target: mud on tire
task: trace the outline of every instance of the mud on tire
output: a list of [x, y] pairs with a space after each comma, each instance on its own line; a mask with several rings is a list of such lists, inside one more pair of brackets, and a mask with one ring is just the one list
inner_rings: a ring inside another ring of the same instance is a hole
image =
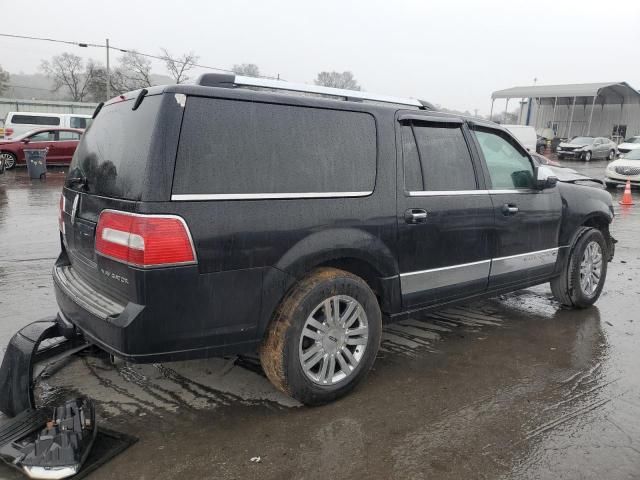
[[[601, 231], [597, 229], [584, 227], [578, 235], [577, 239], [571, 249], [569, 256], [561, 274], [550, 282], [553, 295], [559, 302], [568, 307], [577, 308], [586, 308], [594, 304], [601, 294], [606, 278], [608, 259], [607, 241]], [[596, 288], [591, 292], [586, 292], [581, 283], [581, 266], [587, 248], [595, 242], [599, 246], [602, 257], [600, 275]]]
[[[261, 364], [268, 378], [278, 389], [307, 405], [320, 405], [330, 402], [347, 394], [364, 379], [374, 362], [380, 343], [382, 324], [381, 314], [376, 295], [362, 279], [348, 272], [333, 268], [319, 268], [297, 283], [284, 299], [274, 314], [260, 350]], [[307, 366], [317, 354], [322, 354], [315, 371], [303, 366], [303, 358], [308, 355]], [[334, 357], [333, 367], [336, 373], [323, 383], [323, 367], [326, 378], [331, 368], [330, 356]], [[347, 328], [342, 336], [340, 324], [344, 324], [353, 321], [351, 328]], [[331, 312], [338, 312], [333, 318]], [[362, 335], [355, 332], [367, 332]], [[329, 366], [324, 366], [325, 359]]]

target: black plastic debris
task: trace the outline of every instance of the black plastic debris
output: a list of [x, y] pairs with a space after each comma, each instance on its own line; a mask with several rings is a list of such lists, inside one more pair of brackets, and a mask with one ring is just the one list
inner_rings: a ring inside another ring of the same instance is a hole
[[[90, 399], [73, 399], [58, 407], [41, 409], [31, 416], [21, 419], [32, 424], [43, 419], [42, 411], [50, 413], [44, 425], [22, 436], [13, 438], [0, 448], [0, 457], [10, 465], [22, 471], [32, 479], [61, 479], [70, 477], [78, 473], [89, 454], [96, 438], [97, 430], [94, 405]], [[17, 431], [28, 429], [13, 419], [12, 423]]]
[[[79, 336], [65, 338], [66, 331], [61, 326], [58, 318], [53, 316], [25, 326], [13, 336], [6, 350], [0, 369], [0, 411], [9, 416], [14, 416], [25, 410], [35, 408], [35, 403], [33, 395], [33, 387], [37, 377], [50, 367], [65, 358], [84, 349], [88, 346], [85, 340]], [[52, 340], [50, 344], [46, 341]]]

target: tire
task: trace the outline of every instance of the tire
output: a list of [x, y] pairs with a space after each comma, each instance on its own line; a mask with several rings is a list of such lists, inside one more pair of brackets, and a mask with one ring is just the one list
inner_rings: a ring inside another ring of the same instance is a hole
[[558, 154], [557, 157], [559, 160], [564, 160], [565, 156], [564, 158], [564, 155]]
[[616, 155], [614, 150], [611, 150], [608, 155], [608, 157], [607, 157], [609, 161], [613, 161], [615, 159]]
[[[572, 308], [586, 308], [594, 304], [600, 296], [606, 279], [608, 260], [607, 242], [601, 231], [597, 229], [584, 227], [578, 235], [577, 239], [570, 251], [566, 264], [560, 276], [551, 280], [551, 289], [554, 297], [565, 306]], [[590, 273], [595, 271], [597, 262], [584, 261], [589, 256], [588, 249], [594, 249], [600, 252], [599, 277], [595, 287], [591, 283], [592, 290], [588, 289], [589, 283], [584, 281], [584, 272]]]
[[592, 157], [592, 152], [588, 151], [582, 156], [582, 157], [584, 161], [589, 162], [591, 161]]
[[[332, 268], [319, 268], [297, 283], [287, 295], [275, 312], [260, 350], [260, 357], [263, 370], [276, 388], [306, 405], [323, 405], [344, 396], [363, 380], [374, 363], [380, 344], [382, 325], [381, 313], [376, 296], [362, 279], [348, 272]], [[338, 311], [338, 321], [326, 314], [328, 304], [330, 312]], [[353, 322], [349, 328], [343, 327], [346, 322]], [[334, 375], [329, 375], [333, 363]], [[303, 368], [303, 358], [306, 362], [307, 368]]]
[[4, 158], [4, 166], [5, 170], [9, 170], [13, 169], [16, 165], [17, 159], [15, 155], [9, 152], [1, 152], [0, 155], [0, 162], [2, 158], [3, 160]]
[[618, 185], [617, 183], [607, 182], [605, 180], [605, 182], [607, 189], [615, 189], [619, 186]]

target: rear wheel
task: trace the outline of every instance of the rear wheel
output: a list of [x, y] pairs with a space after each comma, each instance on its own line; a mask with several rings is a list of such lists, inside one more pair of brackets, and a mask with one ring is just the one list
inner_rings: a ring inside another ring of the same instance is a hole
[[556, 299], [566, 306], [577, 308], [585, 308], [594, 304], [600, 296], [605, 282], [607, 270], [607, 245], [604, 236], [600, 230], [593, 228], [585, 228], [578, 238], [570, 252], [570, 256], [564, 269], [560, 276], [551, 281], [552, 293]]
[[379, 347], [382, 327], [381, 314], [376, 297], [367, 284], [360, 278], [350, 273], [332, 268], [322, 268], [315, 271], [296, 285], [276, 311], [260, 351], [261, 362], [266, 375], [278, 389], [307, 405], [321, 405], [342, 397], [352, 390], [367, 374], [374, 362]]
[[16, 156], [14, 154], [7, 152], [0, 152], [0, 162], [4, 160], [4, 169], [9, 170], [15, 167], [17, 160]]

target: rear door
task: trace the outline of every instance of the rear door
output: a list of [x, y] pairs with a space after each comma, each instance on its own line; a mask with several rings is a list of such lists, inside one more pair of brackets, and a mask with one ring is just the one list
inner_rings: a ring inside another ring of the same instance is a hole
[[487, 288], [490, 264], [490, 235], [493, 228], [493, 207], [484, 183], [482, 172], [471, 153], [469, 131], [461, 119], [411, 114], [398, 116], [397, 135], [399, 148], [397, 201], [398, 209], [397, 219], [399, 229], [398, 250], [403, 306], [408, 309], [441, 302], [482, 292]]
[[58, 135], [57, 147], [59, 150], [59, 155], [58, 162], [65, 164], [69, 164], [80, 139], [80, 133], [68, 130], [59, 130]]
[[495, 241], [489, 284], [490, 288], [506, 287], [534, 279], [549, 276], [553, 271], [560, 247], [558, 243], [562, 204], [558, 188], [539, 190], [534, 189], [534, 167], [531, 159], [514, 138], [501, 129], [475, 126], [472, 131], [484, 160], [483, 165], [495, 214]]

